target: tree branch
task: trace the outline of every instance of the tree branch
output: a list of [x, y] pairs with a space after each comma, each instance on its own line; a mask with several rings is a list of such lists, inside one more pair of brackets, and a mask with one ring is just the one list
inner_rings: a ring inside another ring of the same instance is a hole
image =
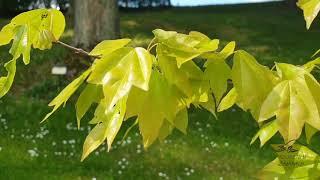
[[78, 54], [89, 57], [97, 59], [99, 59], [102, 57], [100, 56], [94, 55], [90, 55], [90, 53], [80, 48], [77, 48], [72, 46], [60, 41], [56, 41], [55, 43], [59, 44], [73, 51]]

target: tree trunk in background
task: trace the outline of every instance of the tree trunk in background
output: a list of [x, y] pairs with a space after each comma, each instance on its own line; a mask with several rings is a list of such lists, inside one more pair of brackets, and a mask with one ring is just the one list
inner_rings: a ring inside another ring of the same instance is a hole
[[74, 27], [75, 31], [74, 38], [74, 44], [81, 47], [86, 49], [90, 48], [95, 45], [99, 42], [106, 39], [114, 39], [119, 38], [120, 34], [120, 22], [118, 8], [118, 0], [74, 0], [74, 14], [75, 12], [74, 18], [75, 22]]
[[71, 16], [74, 16], [75, 15], [74, 11], [75, 7], [75, 0], [69, 0], [69, 6], [67, 14]]

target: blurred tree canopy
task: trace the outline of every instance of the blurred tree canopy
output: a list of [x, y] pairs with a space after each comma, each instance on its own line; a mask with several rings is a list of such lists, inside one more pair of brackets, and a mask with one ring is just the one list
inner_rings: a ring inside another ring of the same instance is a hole
[[141, 8], [158, 7], [167, 7], [171, 6], [171, 0], [119, 0], [119, 6], [125, 8]]
[[[70, 6], [72, 0], [0, 0], [0, 14], [3, 16], [10, 16], [15, 15], [18, 13], [32, 9], [43, 7], [49, 8], [53, 5], [60, 8], [60, 10], [64, 12], [67, 11]], [[171, 0], [118, 0], [118, 3], [121, 8], [142, 8], [161, 7], [170, 7], [171, 5]]]
[[33, 5], [31, 4], [33, 4], [35, 0], [0, 0], [0, 14], [3, 15], [9, 15], [9, 16], [23, 11], [28, 10], [28, 7]]
[[61, 11], [66, 11], [70, 5], [70, 1], [72, 0], [0, 0], [0, 13], [1, 15], [10, 16], [15, 15], [24, 11], [25, 11], [37, 8], [49, 8], [53, 5], [60, 8]]

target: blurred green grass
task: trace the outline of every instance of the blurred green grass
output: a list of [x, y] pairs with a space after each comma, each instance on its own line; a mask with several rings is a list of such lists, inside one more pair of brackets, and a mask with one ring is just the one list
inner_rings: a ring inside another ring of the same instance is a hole
[[[249, 145], [251, 138], [257, 130], [257, 125], [249, 114], [235, 107], [218, 115], [218, 121], [207, 112], [199, 109], [190, 109], [189, 114], [190, 125], [186, 136], [176, 132], [163, 143], [157, 143], [147, 150], [143, 150], [137, 128], [132, 131], [124, 143], [120, 144], [125, 128], [120, 133], [111, 151], [107, 154], [105, 145], [101, 147], [81, 164], [80, 159], [83, 141], [88, 132], [87, 122], [91, 116], [86, 117], [80, 130], [76, 130], [76, 121], [73, 102], [75, 98], [71, 99], [66, 107], [54, 114], [50, 120], [43, 124], [38, 123], [50, 109], [45, 105], [72, 79], [61, 76], [54, 76], [50, 74], [52, 66], [56, 64], [67, 64], [72, 60], [76, 59], [76, 55], [61, 47], [55, 45], [52, 50], [41, 52], [35, 49], [32, 53], [32, 63], [26, 67], [19, 62], [17, 76], [11, 92], [0, 101], [0, 179], [127, 179], [253, 179], [256, 172], [275, 157], [269, 147], [269, 143], [260, 149], [259, 144]], [[135, 45], [144, 46], [152, 39], [152, 30], [158, 28], [177, 31], [185, 33], [192, 30], [203, 32], [211, 37], [220, 39], [223, 44], [233, 40], [237, 41], [237, 47], [246, 50], [252, 54], [263, 64], [272, 66], [274, 61], [289, 62], [293, 64], [304, 64], [318, 47], [316, 42], [320, 29], [316, 22], [310, 31], [306, 30], [301, 12], [295, 9], [287, 9], [279, 3], [264, 4], [189, 8], [179, 8], [157, 11], [153, 10], [121, 13], [121, 24], [122, 36], [132, 38]], [[8, 47], [0, 47], [0, 66], [9, 60]], [[72, 30], [68, 29], [63, 37], [63, 41], [70, 42], [73, 34]], [[9, 20], [1, 19], [0, 26], [4, 25]], [[280, 138], [275, 138], [270, 142], [281, 142]], [[128, 121], [124, 126], [129, 127], [132, 122]], [[4, 74], [3, 67], [0, 72]]]

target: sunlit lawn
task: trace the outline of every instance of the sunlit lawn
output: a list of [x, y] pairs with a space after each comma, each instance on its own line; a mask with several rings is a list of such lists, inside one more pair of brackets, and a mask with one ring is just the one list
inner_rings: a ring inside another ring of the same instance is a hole
[[[128, 120], [109, 154], [106, 150], [106, 145], [101, 147], [81, 163], [82, 143], [89, 130], [86, 122], [90, 119], [90, 115], [86, 117], [80, 130], [76, 130], [76, 119], [72, 101], [63, 109], [56, 113], [48, 122], [42, 124], [38, 123], [50, 109], [45, 106], [71, 79], [63, 77], [54, 76], [50, 74], [52, 66], [56, 64], [64, 64], [73, 65], [77, 61], [75, 55], [66, 53], [69, 51], [55, 46], [52, 51], [32, 51], [32, 63], [26, 67], [19, 63], [17, 77], [13, 88], [9, 95], [0, 100], [0, 179], [125, 179], [253, 179], [256, 172], [275, 157], [268, 144], [260, 150], [258, 143], [249, 146], [251, 138], [257, 130], [257, 125], [248, 113], [243, 112], [235, 107], [228, 111], [218, 114], [217, 120], [207, 112], [199, 109], [190, 109], [189, 114], [190, 125], [186, 136], [177, 131], [164, 142], [157, 143], [147, 150], [142, 149], [141, 137], [138, 133], [137, 128], [132, 131], [125, 141], [120, 143], [124, 132], [133, 122]], [[250, 5], [219, 7], [186, 8], [157, 11], [127, 12], [121, 14], [121, 24], [123, 36], [133, 38], [134, 44], [145, 46], [152, 37], [152, 30], [158, 28], [183, 32], [194, 30], [200, 31], [214, 38], [221, 39], [222, 44], [234, 40], [238, 43], [238, 48], [244, 49], [255, 55], [262, 64], [272, 66], [273, 61], [289, 62], [295, 64], [303, 64], [318, 47], [316, 39], [319, 33], [319, 25], [315, 25], [311, 30], [306, 31], [302, 16], [298, 10], [288, 10], [277, 4], [269, 5]], [[8, 47], [0, 47], [1, 66], [8, 58]], [[64, 41], [70, 41], [73, 32], [69, 29], [64, 37]], [[282, 142], [276, 137], [272, 142]], [[2, 19], [0, 25], [5, 24]], [[0, 72], [4, 73], [3, 67]]]

